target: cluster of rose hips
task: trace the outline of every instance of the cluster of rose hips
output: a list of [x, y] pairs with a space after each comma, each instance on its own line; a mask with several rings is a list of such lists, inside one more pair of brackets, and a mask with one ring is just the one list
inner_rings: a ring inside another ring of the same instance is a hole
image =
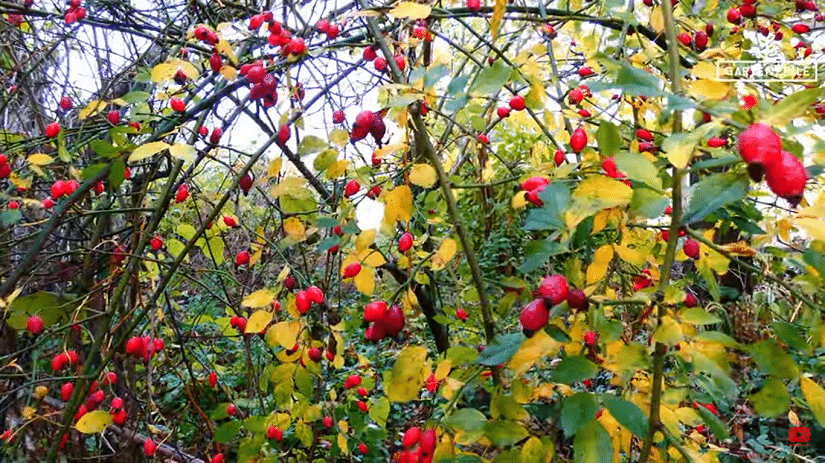
[[64, 22], [67, 26], [77, 20], [86, 18], [86, 12], [85, 8], [80, 6], [80, 0], [69, 0], [67, 9], [64, 14]]
[[365, 305], [363, 312], [363, 317], [365, 322], [369, 323], [365, 332], [365, 339], [368, 341], [377, 342], [385, 338], [395, 336], [405, 327], [405, 318], [403, 312], [399, 306], [395, 305], [387, 306], [386, 302], [380, 301], [373, 301]]
[[219, 127], [214, 127], [210, 133], [207, 127], [201, 125], [198, 129], [199, 136], [206, 137], [208, 134], [210, 138], [210, 144], [217, 145], [219, 141], [222, 134], [222, 129]]
[[262, 100], [263, 107], [268, 108], [273, 106], [278, 102], [277, 87], [277, 82], [274, 75], [266, 72], [264, 65], [259, 59], [254, 62], [242, 65], [239, 70], [239, 74], [246, 77], [249, 82], [252, 86], [249, 94], [249, 98], [254, 101]]
[[396, 451], [392, 457], [392, 463], [431, 463], [437, 442], [437, 436], [435, 430], [431, 428], [424, 430], [418, 427], [412, 427], [405, 432], [402, 438], [401, 450]]
[[327, 36], [327, 38], [331, 40], [336, 38], [339, 33], [339, 26], [336, 24], [331, 24], [327, 19], [320, 19], [316, 24], [316, 29]]
[[541, 282], [538, 288], [538, 293], [541, 297], [528, 303], [521, 311], [520, 320], [525, 335], [529, 336], [546, 326], [549, 320], [549, 312], [551, 308], [565, 301], [571, 309], [577, 311], [586, 309], [589, 305], [587, 297], [581, 289], [568, 287], [568, 283], [564, 276], [559, 274], [553, 274], [545, 277]]
[[148, 363], [151, 357], [163, 350], [165, 345], [163, 340], [159, 338], [152, 339], [150, 336], [133, 336], [125, 343], [125, 353], [135, 358], [143, 358], [144, 363]]
[[380, 145], [386, 132], [386, 126], [381, 116], [380, 112], [366, 111], [361, 111], [356, 117], [350, 135], [350, 141], [354, 143], [365, 138], [368, 134], [372, 136], [376, 143]]
[[792, 154], [782, 150], [782, 143], [780, 137], [767, 125], [760, 123], [754, 123], [739, 134], [737, 148], [741, 157], [748, 165], [748, 171], [754, 181], [760, 182], [764, 176], [768, 186], [773, 193], [785, 199], [794, 207], [801, 201], [807, 179], [807, 173], [801, 161]]
[[677, 35], [677, 39], [685, 46], [690, 47], [697, 52], [701, 52], [706, 49], [709, 41], [709, 37], [714, 33], [714, 26], [710, 23], [706, 23], [704, 31], [697, 31], [690, 34], [686, 32], [681, 32]]
[[262, 13], [252, 16], [248, 27], [250, 31], [257, 31], [265, 22], [269, 35], [266, 42], [271, 46], [276, 47], [281, 47], [280, 52], [283, 56], [292, 55], [300, 55], [306, 52], [306, 47], [302, 38], [293, 38], [290, 32], [278, 22], [274, 20], [274, 17], [271, 11], [263, 11]]

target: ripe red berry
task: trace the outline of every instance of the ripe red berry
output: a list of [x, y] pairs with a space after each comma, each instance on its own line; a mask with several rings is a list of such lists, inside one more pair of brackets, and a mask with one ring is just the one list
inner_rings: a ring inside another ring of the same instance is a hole
[[545, 277], [540, 284], [538, 290], [548, 307], [551, 307], [559, 304], [568, 298], [568, 285], [565, 277], [559, 274], [553, 274]]
[[738, 9], [738, 10], [742, 17], [747, 18], [754, 18], [756, 15], [756, 9], [754, 5], [746, 3], [741, 4]]
[[210, 459], [210, 463], [224, 463], [224, 456], [220, 453], [215, 455]]
[[207, 379], [208, 383], [211, 388], [215, 387], [217, 383], [217, 376], [215, 372], [209, 372]]
[[59, 106], [61, 110], [66, 111], [70, 110], [73, 108], [73, 104], [71, 100], [67, 97], [63, 96], [59, 102]]
[[398, 54], [397, 54], [393, 56], [393, 60], [394, 60], [399, 70], [403, 72], [405, 68], [405, 59], [402, 55]]
[[422, 450], [422, 454], [430, 456], [434, 453], [437, 441], [437, 437], [434, 429], [426, 429], [421, 435], [420, 442], [420, 446]]
[[412, 246], [413, 242], [413, 237], [409, 232], [405, 232], [398, 240], [398, 252], [404, 253], [408, 251]]
[[304, 314], [309, 310], [311, 303], [308, 296], [307, 292], [301, 289], [296, 295], [296, 308], [299, 313]]
[[480, 9], [480, 0], [466, 0], [466, 5], [468, 9], [474, 12], [478, 12]]
[[589, 330], [584, 333], [583, 339], [584, 343], [586, 346], [591, 347], [595, 344], [596, 338], [596, 334], [592, 331]]
[[504, 118], [508, 117], [510, 113], [510, 108], [501, 106], [503, 107], [498, 107], [496, 112], [498, 117], [503, 119]]
[[343, 271], [342, 276], [344, 278], [353, 278], [359, 274], [361, 270], [361, 263], [354, 262], [346, 266]]
[[344, 114], [343, 110], [337, 110], [333, 111], [333, 122], [337, 124], [343, 123], [344, 121]]
[[738, 25], [742, 23], [742, 16], [737, 8], [733, 7], [727, 11], [726, 17], [727, 21], [735, 25]]
[[693, 40], [693, 47], [695, 51], [700, 52], [705, 50], [708, 44], [709, 40], [708, 35], [703, 31], [699, 31], [694, 34]]
[[39, 334], [43, 332], [43, 321], [40, 317], [36, 315], [31, 315], [26, 322], [26, 329], [32, 334]]
[[554, 154], [554, 162], [556, 166], [559, 166], [566, 160], [564, 152], [561, 150], [557, 150]]
[[358, 387], [356, 391], [356, 392], [359, 396], [364, 397], [368, 395], [368, 391], [363, 387]]
[[406, 431], [402, 439], [402, 447], [411, 447], [415, 445], [420, 441], [421, 435], [421, 429], [417, 427], [412, 427]]
[[214, 51], [210, 57], [209, 61], [210, 67], [216, 73], [220, 71], [222, 66], [222, 59], [218, 52]]
[[237, 407], [233, 404], [231, 403], [226, 405], [226, 414], [231, 417], [231, 416], [235, 416], [237, 412]]
[[771, 128], [764, 124], [758, 123], [754, 123], [739, 134], [737, 147], [740, 155], [745, 162], [749, 164], [759, 164], [765, 169], [769, 169], [771, 165], [779, 163], [782, 159], [781, 150], [781, 140], [777, 134]]
[[651, 142], [653, 141], [653, 137], [652, 133], [647, 130], [643, 129], [637, 129], [635, 133], [636, 137], [642, 140]]
[[376, 71], [380, 72], [384, 72], [387, 68], [388, 65], [386, 60], [382, 57], [377, 57], [373, 60], [373, 64]]
[[802, 34], [806, 33], [810, 31], [810, 27], [805, 24], [799, 23], [792, 25], [792, 31], [798, 34]]
[[222, 220], [227, 227], [233, 228], [233, 227], [237, 226], [237, 222], [236, 221], [233, 217], [229, 216], [223, 216]]
[[375, 50], [376, 49], [371, 46], [364, 48], [362, 55], [362, 59], [365, 61], [373, 61], [377, 56]]
[[582, 290], [577, 288], [574, 288], [569, 290], [567, 298], [568, 307], [576, 311], [582, 310], [586, 310], [588, 306], [588, 302], [587, 298], [585, 294]]
[[150, 457], [154, 455], [156, 449], [156, 445], [151, 439], [147, 438], [144, 442], [144, 451], [145, 455]]
[[482, 134], [478, 135], [478, 141], [483, 144], [488, 144], [489, 142], [489, 140], [486, 134]]
[[573, 105], [577, 105], [583, 100], [584, 96], [583, 92], [580, 88], [575, 88], [569, 92], [568, 96], [568, 100], [569, 104]]
[[520, 322], [526, 335], [530, 336], [537, 331], [542, 329], [547, 324], [549, 317], [549, 312], [546, 308], [542, 299], [536, 299], [527, 304], [522, 310], [520, 316]]
[[162, 239], [158, 236], [156, 236], [151, 239], [149, 243], [151, 248], [155, 251], [157, 251], [161, 249], [163, 245]]
[[171, 98], [170, 101], [170, 106], [174, 111], [179, 112], [184, 112], [186, 108], [184, 101], [178, 98]]
[[463, 321], [467, 319], [468, 315], [464, 309], [462, 308], [458, 308], [455, 313], [456, 317], [460, 320]]
[[245, 196], [246, 196], [253, 185], [253, 181], [251, 176], [247, 173], [240, 179], [238, 184]]
[[715, 148], [721, 147], [726, 145], [727, 144], [727, 140], [723, 138], [719, 137], [712, 137], [708, 139], [707, 143], [708, 147]]
[[322, 420], [323, 425], [327, 428], [330, 428], [332, 425], [332, 418], [329, 416], [324, 416]]
[[[360, 453], [365, 455], [368, 454], [368, 447], [363, 443], [359, 443], [357, 447]], [[468, 4], [469, 3], [474, 1], [477, 2], [480, 0], [468, 0]]]
[[396, 305], [392, 305], [387, 311], [384, 318], [381, 322], [382, 327], [388, 336], [395, 336], [405, 327], [405, 317], [400, 307]]
[[122, 408], [123, 404], [123, 399], [119, 397], [114, 397], [111, 401], [111, 407], [113, 410], [117, 410]]
[[354, 374], [349, 376], [345, 379], [344, 385], [344, 389], [350, 389], [350, 388], [359, 386], [361, 383], [361, 378], [358, 374]]
[[358, 400], [356, 404], [360, 411], [364, 412], [365, 414], [368, 410], [368, 407], [366, 403], [363, 401]]
[[188, 195], [188, 188], [186, 184], [187, 183], [182, 183], [178, 188], [176, 192], [175, 199], [175, 203], [180, 203], [187, 199]]
[[117, 110], [112, 110], [107, 113], [106, 119], [112, 124], [115, 125], [119, 124], [120, 120], [120, 112]]
[[214, 127], [210, 135], [210, 143], [214, 145], [218, 144], [220, 137], [222, 133], [222, 129], [218, 127]]
[[519, 95], [517, 95], [510, 99], [509, 104], [510, 108], [514, 109], [512, 110], [520, 111], [525, 109], [525, 101], [523, 97]]
[[577, 153], [581, 152], [587, 144], [587, 135], [582, 127], [577, 127], [571, 135], [570, 138], [570, 146], [572, 150]]
[[584, 67], [579, 68], [578, 73], [580, 77], [584, 78], [590, 76], [594, 74], [594, 71], [590, 68], [586, 66], [582, 66]]
[[700, 248], [698, 242], [691, 238], [689, 238], [684, 242], [683, 246], [683, 250], [686, 255], [691, 258], [694, 259], [698, 258], [700, 254]]
[[61, 398], [64, 402], [69, 400], [73, 392], [74, 387], [72, 382], [66, 382], [61, 386], [60, 390]]
[[801, 201], [807, 179], [807, 173], [801, 161], [790, 153], [782, 150], [780, 162], [767, 168], [766, 175], [766, 179], [768, 186], [774, 194], [787, 200], [794, 207]]
[[290, 137], [291, 133], [289, 126], [286, 124], [282, 124], [279, 129], [276, 136], [276, 141], [281, 147], [285, 146]]
[[249, 252], [244, 250], [245, 251], [239, 251], [236, 255], [235, 259], [235, 263], [236, 267], [248, 264], [250, 259], [250, 254]]
[[8, 203], [8, 208], [12, 210], [15, 210], [19, 208], [19, 203], [15, 200], [10, 200]]
[[383, 319], [387, 309], [387, 304], [383, 301], [373, 301], [365, 305], [363, 313], [364, 320], [368, 322], [376, 322]]
[[691, 292], [687, 292], [684, 299], [684, 303], [686, 307], [691, 308], [696, 306], [698, 302], [696, 297]]
[[60, 130], [60, 124], [57, 122], [53, 122], [47, 125], [46, 126], [44, 132], [45, 136], [49, 138], [52, 138], [57, 136]]
[[686, 46], [690, 46], [691, 42], [691, 38], [690, 35], [684, 32], [679, 32], [681, 33], [677, 34], [677, 38], [679, 42]]
[[320, 362], [322, 359], [322, 354], [320, 349], [316, 347], [313, 347], [307, 350], [307, 357], [314, 362]]
[[356, 194], [360, 189], [360, 185], [355, 179], [351, 179], [346, 183], [344, 191], [344, 196], [349, 198]]
[[283, 437], [283, 431], [279, 428], [276, 427], [272, 425], [268, 425], [267, 430], [267, 438], [275, 440], [279, 442], [282, 441]]

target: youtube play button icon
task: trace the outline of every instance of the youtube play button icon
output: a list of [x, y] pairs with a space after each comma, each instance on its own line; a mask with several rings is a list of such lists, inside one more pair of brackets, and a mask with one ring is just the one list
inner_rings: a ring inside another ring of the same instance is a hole
[[809, 442], [810, 438], [810, 429], [807, 427], [791, 427], [788, 431], [788, 440], [792, 443], [805, 443]]

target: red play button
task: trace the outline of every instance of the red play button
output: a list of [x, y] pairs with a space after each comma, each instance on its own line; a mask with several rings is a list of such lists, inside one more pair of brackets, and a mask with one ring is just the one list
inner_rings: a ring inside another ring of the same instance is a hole
[[791, 427], [788, 431], [788, 440], [792, 443], [807, 443], [810, 439], [810, 429], [807, 427]]

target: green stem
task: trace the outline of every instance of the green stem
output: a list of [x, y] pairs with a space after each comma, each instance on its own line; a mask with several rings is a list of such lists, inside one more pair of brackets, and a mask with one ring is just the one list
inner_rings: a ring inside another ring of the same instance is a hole
[[[683, 213], [682, 202], [682, 181], [684, 170], [673, 166], [672, 173], [672, 210], [668, 241], [660, 273], [660, 279], [657, 290], [661, 292], [668, 285], [677, 245], [679, 224]], [[660, 342], [656, 342], [653, 357], [653, 378], [649, 418], [649, 427], [648, 434], [645, 438], [639, 461], [648, 461], [652, 447], [655, 434], [661, 425], [660, 414], [660, 409], [663, 390], [663, 383], [664, 357], [668, 347]], [[671, 80], [671, 90], [678, 95], [682, 95], [681, 77], [678, 46], [676, 35], [676, 29], [671, 2], [665, 1], [661, 4], [663, 13], [665, 28], [669, 61], [669, 72]], [[673, 111], [673, 133], [682, 132], [682, 111]], [[665, 314], [665, 305], [658, 304], [658, 311], [657, 324], [660, 325]]]

